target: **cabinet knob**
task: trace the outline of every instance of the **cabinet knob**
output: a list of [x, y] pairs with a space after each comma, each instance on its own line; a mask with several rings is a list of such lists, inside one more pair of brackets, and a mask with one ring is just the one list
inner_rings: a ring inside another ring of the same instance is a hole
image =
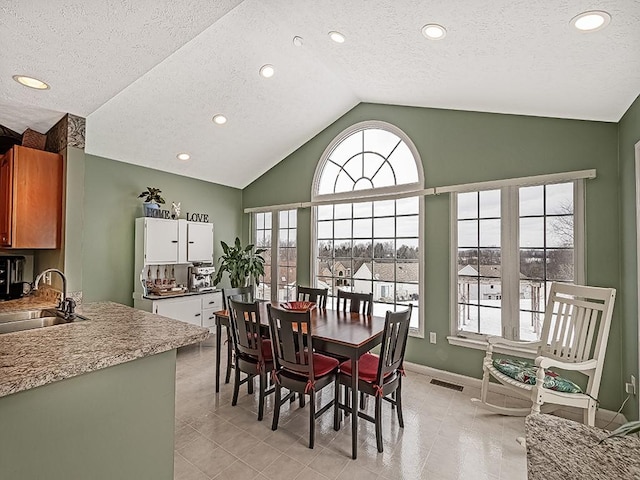
[[171, 243], [178, 243], [178, 240], [172, 240]]
[[197, 317], [201, 316], [201, 313], [198, 313], [194, 315]]
[[194, 244], [196, 242], [192, 241], [187, 242], [190, 244]]

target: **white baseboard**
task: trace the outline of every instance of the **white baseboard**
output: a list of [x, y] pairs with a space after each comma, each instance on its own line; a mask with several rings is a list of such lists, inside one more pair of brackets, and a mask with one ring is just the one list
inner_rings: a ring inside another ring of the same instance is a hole
[[[463, 386], [480, 389], [482, 385], [482, 380], [477, 378], [446, 371], [423, 365], [405, 361], [403, 365], [406, 370], [425, 375], [441, 380]], [[601, 426], [609, 424], [608, 428], [616, 427], [627, 422], [626, 418], [622, 413], [618, 413], [607, 409], [599, 408], [596, 414], [596, 425]], [[570, 407], [566, 407], [558, 410], [561, 414], [560, 416], [578, 421], [582, 421], [582, 410]], [[507, 396], [513, 398], [523, 399], [521, 397], [515, 397], [510, 390], [498, 383], [490, 383], [489, 388], [490, 392]]]

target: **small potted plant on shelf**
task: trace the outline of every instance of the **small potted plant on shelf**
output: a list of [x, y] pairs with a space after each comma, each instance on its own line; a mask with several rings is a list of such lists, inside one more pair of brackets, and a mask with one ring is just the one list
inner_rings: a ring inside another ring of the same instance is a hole
[[156, 210], [160, 208], [159, 204], [163, 204], [166, 202], [160, 194], [162, 190], [152, 187], [147, 187], [147, 189], [138, 195], [138, 198], [143, 198], [145, 216], [152, 216], [147, 214], [147, 210]]
[[246, 286], [252, 277], [259, 286], [259, 277], [265, 273], [264, 266], [266, 261], [261, 255], [267, 249], [255, 249], [254, 243], [243, 247], [239, 238], [236, 237], [234, 245], [230, 246], [222, 240], [221, 243], [223, 253], [218, 260], [219, 266], [214, 282], [217, 285], [221, 280], [224, 272], [228, 273], [232, 288]]

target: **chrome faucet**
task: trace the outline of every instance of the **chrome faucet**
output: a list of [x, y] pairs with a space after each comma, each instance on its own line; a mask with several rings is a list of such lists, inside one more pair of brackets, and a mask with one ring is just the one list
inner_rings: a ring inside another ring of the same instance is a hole
[[38, 290], [38, 286], [43, 277], [48, 273], [57, 273], [61, 277], [63, 285], [62, 297], [61, 298], [57, 308], [63, 314], [65, 319], [72, 319], [75, 315], [75, 310], [76, 304], [74, 300], [67, 296], [67, 279], [63, 272], [58, 269], [50, 268], [41, 272], [36, 278], [34, 282], [33, 291]]

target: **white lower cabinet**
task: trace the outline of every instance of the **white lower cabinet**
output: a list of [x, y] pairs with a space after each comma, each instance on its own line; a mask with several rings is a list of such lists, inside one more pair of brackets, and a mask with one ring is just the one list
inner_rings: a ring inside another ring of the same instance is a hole
[[215, 312], [219, 311], [223, 309], [222, 298], [222, 292], [211, 292], [202, 294], [179, 297], [156, 299], [139, 298], [134, 300], [134, 307], [148, 311], [160, 315], [207, 328], [213, 328], [215, 325]]
[[202, 311], [200, 298], [194, 297], [177, 298], [157, 300], [153, 300], [153, 313], [200, 326], [202, 323]]

